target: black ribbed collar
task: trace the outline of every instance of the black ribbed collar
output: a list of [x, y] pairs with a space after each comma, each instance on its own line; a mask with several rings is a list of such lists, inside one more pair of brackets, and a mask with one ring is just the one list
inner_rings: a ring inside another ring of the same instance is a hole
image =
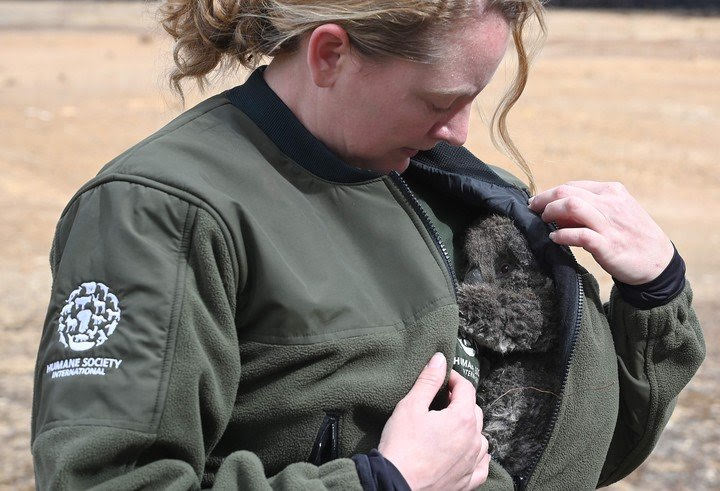
[[266, 83], [263, 76], [265, 65], [255, 70], [244, 84], [229, 90], [226, 94], [231, 103], [247, 115], [273, 142], [284, 154], [313, 174], [325, 180], [340, 183], [356, 183], [380, 177], [378, 173], [348, 165], [336, 155], [306, 129], [289, 108]]

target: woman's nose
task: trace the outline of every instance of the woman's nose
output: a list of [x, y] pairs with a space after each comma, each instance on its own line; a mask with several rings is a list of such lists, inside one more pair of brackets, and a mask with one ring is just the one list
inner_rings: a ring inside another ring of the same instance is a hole
[[443, 140], [454, 146], [459, 146], [464, 144], [467, 138], [471, 104], [468, 104], [460, 110], [453, 113], [450, 117], [439, 122], [435, 125], [431, 131], [431, 138], [438, 140]]

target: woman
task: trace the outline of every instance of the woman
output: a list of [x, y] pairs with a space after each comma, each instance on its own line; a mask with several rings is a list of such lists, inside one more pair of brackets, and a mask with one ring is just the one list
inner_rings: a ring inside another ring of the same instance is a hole
[[[527, 73], [521, 35], [526, 19], [542, 11], [537, 0], [377, 2], [350, 0], [332, 2], [183, 0], [166, 3], [164, 25], [177, 40], [175, 84], [188, 76], [200, 77], [230, 59], [251, 66], [262, 55], [274, 56], [268, 67], [256, 70], [245, 84], [205, 101], [108, 164], [71, 201], [60, 219], [51, 256], [53, 291], [38, 356], [33, 417], [33, 449], [38, 486], [287, 488], [438, 488], [442, 489], [535, 487], [586, 488], [622, 478], [647, 456], [671, 411], [673, 401], [705, 354], [682, 264], [668, 238], [624, 190], [604, 183], [574, 182], [537, 195], [528, 208], [523, 185], [502, 178], [459, 146], [465, 141], [471, 102], [493, 76], [511, 35], [520, 49], [521, 71], [498, 115], [498, 133], [505, 136], [504, 115], [522, 90]], [[547, 443], [529, 474], [512, 477], [489, 457], [473, 386], [446, 365], [456, 354], [458, 317], [453, 249], [447, 247], [479, 210], [489, 209], [514, 217], [556, 279], [563, 311], [566, 374], [553, 425], [547, 429]], [[584, 245], [619, 284], [605, 312], [598, 300], [595, 281], [556, 243]], [[555, 221], [561, 228], [550, 235], [542, 220]], [[447, 396], [436, 397], [447, 378]]]

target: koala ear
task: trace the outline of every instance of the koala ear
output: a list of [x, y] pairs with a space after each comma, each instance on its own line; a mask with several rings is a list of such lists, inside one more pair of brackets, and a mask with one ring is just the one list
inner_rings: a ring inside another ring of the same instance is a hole
[[467, 272], [462, 282], [466, 284], [478, 285], [482, 284], [486, 282], [479, 267], [474, 267]]

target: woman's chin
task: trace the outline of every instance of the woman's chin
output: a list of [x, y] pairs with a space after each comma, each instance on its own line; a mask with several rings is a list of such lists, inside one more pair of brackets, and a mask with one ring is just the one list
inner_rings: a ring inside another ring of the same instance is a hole
[[410, 162], [410, 158], [408, 157], [403, 159], [399, 161], [398, 162], [391, 170], [395, 170], [397, 172], [401, 174], [402, 173], [409, 167]]
[[415, 149], [406, 148], [402, 148], [399, 152], [395, 152], [393, 156], [389, 158], [386, 170], [383, 172], [388, 173], [394, 170], [399, 173], [403, 173], [408, 167], [410, 163], [411, 158], [415, 156], [419, 151]]
[[393, 171], [401, 174], [409, 167], [410, 159], [409, 157], [400, 159], [396, 159], [391, 162], [387, 162], [383, 164], [381, 168], [378, 169], [378, 171], [384, 174], [388, 174]]

